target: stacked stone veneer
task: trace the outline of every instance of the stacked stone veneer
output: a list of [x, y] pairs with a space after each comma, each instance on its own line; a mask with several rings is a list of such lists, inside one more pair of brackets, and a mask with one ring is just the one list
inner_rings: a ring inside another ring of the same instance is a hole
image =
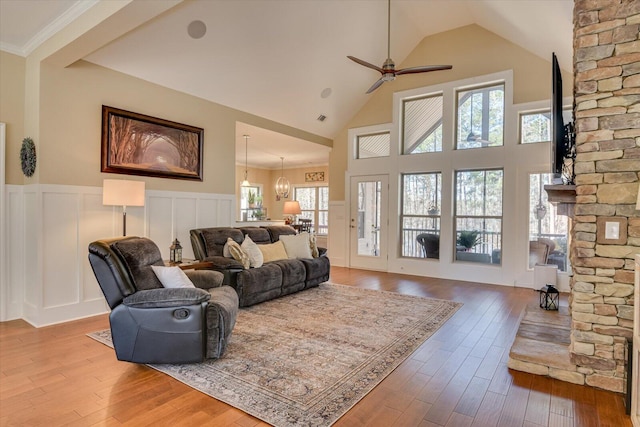
[[[572, 233], [571, 256], [574, 273], [571, 283], [571, 335], [570, 358], [588, 385], [622, 393], [625, 385], [626, 340], [633, 335], [634, 254], [640, 253], [640, 216], [635, 207], [640, 175], [640, 0], [576, 0], [574, 6], [574, 91], [576, 126], [576, 203]], [[621, 227], [620, 239], [613, 241], [604, 239], [604, 224], [607, 220], [619, 222]]]

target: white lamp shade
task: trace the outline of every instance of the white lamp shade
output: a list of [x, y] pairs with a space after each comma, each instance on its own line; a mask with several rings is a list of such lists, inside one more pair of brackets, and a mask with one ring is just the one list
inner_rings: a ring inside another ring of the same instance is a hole
[[144, 206], [145, 202], [145, 181], [116, 180], [110, 179], [105, 179], [103, 182], [103, 205], [124, 206]]
[[297, 215], [302, 213], [300, 206], [298, 201], [286, 201], [284, 204], [283, 210], [283, 214], [288, 215]]

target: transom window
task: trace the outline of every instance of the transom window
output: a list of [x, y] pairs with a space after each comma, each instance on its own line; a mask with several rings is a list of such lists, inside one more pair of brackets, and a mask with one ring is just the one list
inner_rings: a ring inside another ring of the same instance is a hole
[[503, 169], [495, 170], [479, 170], [457, 171], [455, 175], [455, 196], [456, 260], [463, 261], [484, 263], [501, 264], [503, 197]]
[[382, 132], [378, 133], [357, 136], [356, 153], [356, 159], [361, 159], [383, 157], [388, 157], [390, 153], [390, 132]]
[[316, 186], [312, 187], [294, 187], [294, 200], [298, 201], [300, 205], [302, 213], [297, 218], [303, 218], [310, 219], [317, 234], [325, 236], [328, 232], [328, 215], [329, 193], [328, 186]]
[[520, 143], [523, 144], [543, 142], [547, 142], [551, 140], [551, 114], [549, 110], [533, 112], [524, 112], [520, 113], [519, 127], [520, 131]]
[[438, 152], [442, 151], [442, 127], [443, 105], [443, 98], [442, 94], [438, 94], [419, 98], [405, 99], [402, 104], [403, 112], [403, 154], [415, 154], [429, 152]]
[[440, 172], [420, 173], [402, 174], [401, 248], [401, 256], [406, 257], [431, 258], [439, 259], [440, 221], [440, 215], [442, 179]]
[[501, 84], [467, 90], [461, 90], [457, 92], [456, 145], [457, 149], [481, 148], [495, 146], [502, 146], [504, 137], [504, 83]]

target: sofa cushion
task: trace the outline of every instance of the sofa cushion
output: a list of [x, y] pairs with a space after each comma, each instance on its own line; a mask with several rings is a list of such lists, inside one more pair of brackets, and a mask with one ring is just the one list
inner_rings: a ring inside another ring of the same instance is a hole
[[195, 286], [182, 269], [176, 266], [167, 267], [165, 266], [157, 266], [153, 265], [151, 267], [154, 273], [160, 281], [164, 288], [194, 288]]
[[128, 269], [133, 282], [137, 290], [142, 290], [163, 288], [162, 284], [151, 268], [151, 265], [164, 266], [160, 250], [154, 242], [146, 238], [136, 237], [129, 238], [117, 241], [112, 244], [112, 248], [124, 261]]
[[240, 229], [245, 236], [247, 235], [257, 244], [267, 244], [272, 243], [271, 237], [267, 229], [260, 227], [241, 227]]
[[239, 262], [232, 258], [227, 258], [220, 256], [209, 256], [204, 259], [204, 261], [211, 262], [214, 270], [239, 269], [244, 269], [243, 265]]
[[230, 237], [239, 244], [242, 243], [243, 237], [242, 232], [238, 229], [230, 227], [214, 227], [212, 228], [205, 228], [200, 230], [205, 247], [207, 257], [216, 256], [223, 256], [223, 249], [228, 237]]
[[151, 308], [174, 307], [186, 306], [208, 302], [211, 296], [209, 292], [197, 288], [163, 289], [150, 289], [137, 292], [127, 297], [123, 300], [123, 304], [130, 307], [143, 308]]
[[270, 235], [271, 241], [272, 242], [276, 243], [281, 235], [292, 235], [296, 234], [296, 230], [292, 227], [288, 225], [273, 225], [269, 226], [262, 226], [266, 229]]
[[278, 242], [272, 244], [268, 244], [258, 245], [258, 247], [261, 251], [263, 255], [263, 259], [264, 263], [285, 259], [288, 259], [288, 257], [284, 246], [282, 242], [278, 241]]
[[250, 267], [258, 268], [262, 266], [264, 261], [264, 258], [262, 253], [255, 242], [251, 238], [249, 235], [246, 235], [241, 247], [247, 254], [249, 259]]
[[305, 232], [297, 235], [280, 235], [280, 241], [284, 244], [285, 250], [289, 259], [308, 258], [312, 258], [312, 254], [310, 244], [309, 233]]

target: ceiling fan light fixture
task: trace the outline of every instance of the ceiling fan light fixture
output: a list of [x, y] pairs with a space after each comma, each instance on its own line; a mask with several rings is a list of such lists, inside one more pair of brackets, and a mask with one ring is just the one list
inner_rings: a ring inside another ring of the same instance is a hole
[[346, 56], [351, 60], [359, 64], [377, 71], [381, 73], [381, 77], [367, 90], [366, 94], [372, 93], [374, 91], [384, 83], [386, 82], [395, 80], [396, 76], [404, 74], [412, 74], [443, 70], [452, 69], [452, 65], [445, 65], [423, 66], [413, 67], [395, 70], [395, 64], [390, 55], [390, 24], [391, 20], [390, 15], [390, 0], [388, 0], [387, 33], [387, 58], [381, 68], [368, 62], [352, 56]]

